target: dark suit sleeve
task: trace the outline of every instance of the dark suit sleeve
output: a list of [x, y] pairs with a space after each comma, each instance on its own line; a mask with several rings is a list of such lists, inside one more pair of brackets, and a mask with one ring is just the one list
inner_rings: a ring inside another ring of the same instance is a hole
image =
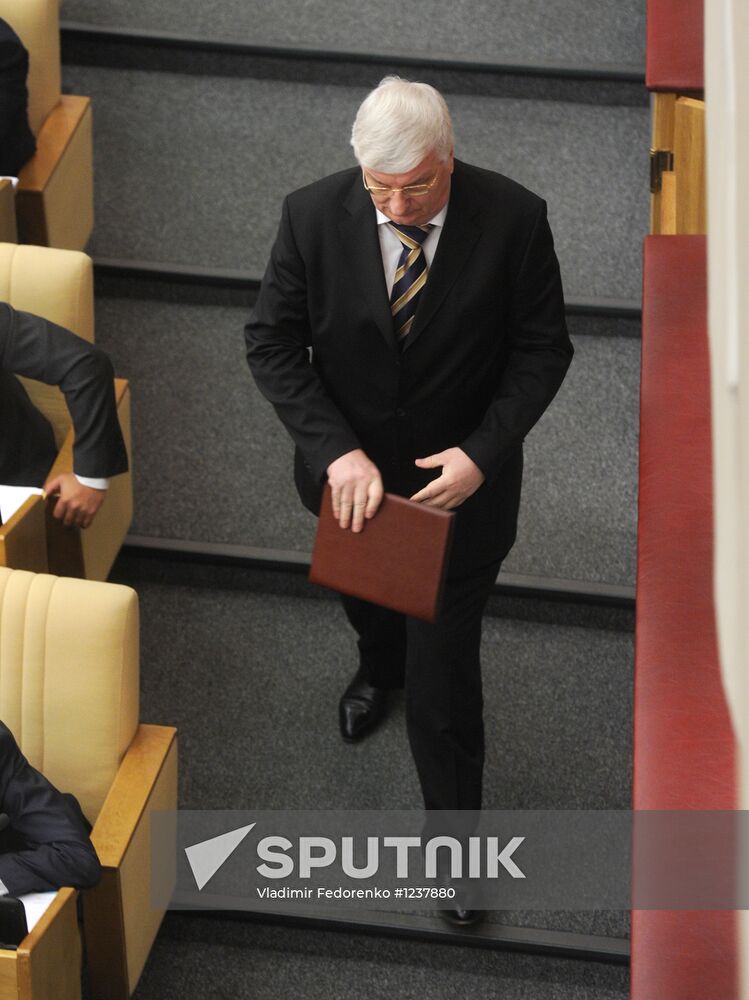
[[360, 447], [358, 439], [325, 389], [310, 359], [309, 347], [311, 342], [309, 323], [305, 267], [294, 238], [287, 199], [284, 203], [280, 226], [255, 307], [245, 330], [248, 365], [262, 394], [270, 401], [288, 432], [311, 466], [318, 478], [323, 478], [330, 463], [344, 454]]
[[23, 838], [28, 848], [0, 855], [0, 878], [10, 894], [17, 895], [37, 891], [47, 891], [65, 886], [84, 888], [97, 884], [101, 875], [100, 864], [87, 833], [84, 817], [74, 796], [62, 794], [28, 763], [7, 727], [0, 723], [0, 809], [8, 815], [13, 833]]
[[60, 326], [32, 314], [15, 310], [7, 304], [0, 304], [0, 369], [60, 387], [64, 393], [75, 431], [74, 454], [74, 473], [87, 477], [109, 477], [126, 471], [128, 467], [127, 455], [119, 424], [113, 382], [113, 368], [106, 354], [92, 344]]
[[482, 422], [460, 446], [490, 480], [494, 477], [507, 457], [517, 448], [551, 402], [562, 382], [574, 353], [566, 327], [564, 301], [559, 266], [547, 217], [545, 202], [541, 201], [513, 285], [508, 325], [509, 347], [507, 361], [489, 407]]

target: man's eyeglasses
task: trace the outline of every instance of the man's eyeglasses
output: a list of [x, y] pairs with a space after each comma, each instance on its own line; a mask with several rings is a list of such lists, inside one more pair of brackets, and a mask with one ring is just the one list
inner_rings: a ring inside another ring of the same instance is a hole
[[410, 197], [419, 197], [427, 195], [436, 182], [438, 175], [437, 173], [428, 183], [411, 185], [395, 188], [368, 183], [366, 174], [362, 172], [364, 187], [368, 192], [376, 197], [389, 197], [397, 193], [401, 193], [405, 196]]

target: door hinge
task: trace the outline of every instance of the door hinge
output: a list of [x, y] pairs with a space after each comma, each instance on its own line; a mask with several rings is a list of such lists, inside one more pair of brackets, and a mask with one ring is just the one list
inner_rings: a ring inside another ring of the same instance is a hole
[[652, 194], [660, 193], [661, 187], [662, 172], [673, 170], [674, 162], [673, 152], [669, 150], [655, 149], [651, 148], [650, 153], [650, 190]]

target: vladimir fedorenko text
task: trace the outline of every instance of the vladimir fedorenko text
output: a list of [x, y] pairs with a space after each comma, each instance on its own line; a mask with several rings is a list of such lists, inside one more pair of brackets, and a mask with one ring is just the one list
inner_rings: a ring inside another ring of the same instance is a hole
[[353, 889], [341, 887], [333, 888], [277, 888], [264, 887], [255, 889], [260, 899], [299, 899], [303, 900], [320, 899], [388, 899], [393, 897], [411, 899], [454, 899], [456, 890], [451, 887], [433, 887], [407, 887], [393, 889], [366, 888]]

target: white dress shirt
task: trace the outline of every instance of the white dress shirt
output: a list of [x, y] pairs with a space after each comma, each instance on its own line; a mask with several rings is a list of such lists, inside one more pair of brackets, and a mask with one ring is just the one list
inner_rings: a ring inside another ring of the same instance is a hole
[[108, 490], [110, 480], [107, 478], [100, 478], [86, 477], [75, 474], [76, 479], [83, 485], [100, 490]]
[[[398, 262], [402, 251], [403, 245], [393, 231], [387, 224], [392, 221], [378, 209], [376, 209], [379, 239], [387, 288], [388, 298], [391, 294]], [[433, 228], [422, 244], [427, 266], [431, 267], [447, 214], [448, 203], [428, 222]]]

